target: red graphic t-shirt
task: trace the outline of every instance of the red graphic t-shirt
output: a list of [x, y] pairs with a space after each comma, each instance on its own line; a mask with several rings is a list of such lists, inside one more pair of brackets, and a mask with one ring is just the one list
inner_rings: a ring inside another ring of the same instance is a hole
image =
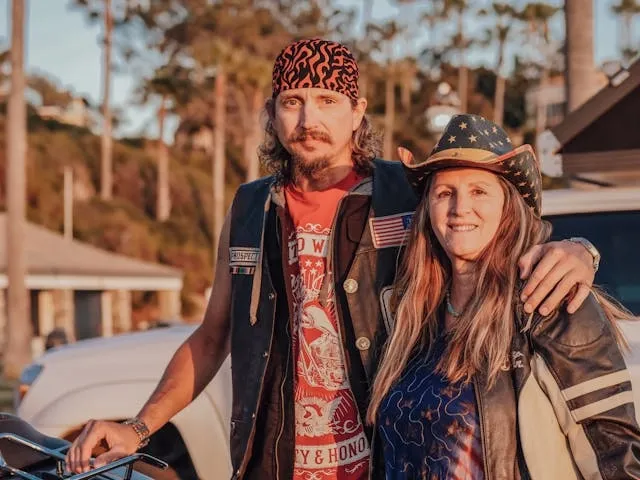
[[293, 350], [295, 361], [294, 389], [295, 403], [295, 453], [294, 478], [302, 480], [317, 480], [338, 479], [352, 480], [367, 478], [370, 451], [346, 371], [341, 335], [337, 320], [333, 280], [327, 260], [331, 228], [339, 200], [361, 179], [353, 172], [337, 184], [322, 192], [303, 192], [292, 187], [285, 188], [286, 204], [295, 228], [288, 239], [288, 271], [293, 299]]

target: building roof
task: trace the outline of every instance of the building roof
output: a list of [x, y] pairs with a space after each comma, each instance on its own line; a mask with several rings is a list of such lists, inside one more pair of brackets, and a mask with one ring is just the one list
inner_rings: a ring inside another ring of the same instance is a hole
[[592, 97], [580, 107], [572, 112], [559, 124], [551, 128], [560, 145], [556, 152], [562, 155], [563, 173], [570, 175], [578, 175], [584, 178], [595, 175], [607, 185], [632, 183], [640, 169], [640, 135], [638, 135], [638, 113], [640, 109], [640, 60], [637, 60], [625, 70], [618, 72], [605, 87]]
[[[591, 127], [604, 128], [608, 116], [615, 114], [617, 121], [612, 129], [616, 128], [621, 136], [627, 137], [627, 133], [634, 133], [629, 140], [640, 142], [637, 132], [637, 109], [630, 112], [636, 114], [629, 117], [622, 117], [617, 110], [629, 108], [632, 102], [634, 107], [640, 95], [640, 60], [636, 60], [630, 67], [615, 76], [621, 79], [620, 83], [612, 81], [587, 101], [583, 105], [566, 116], [563, 122], [551, 129], [562, 146], [560, 152], [567, 150], [578, 136], [583, 137]], [[602, 142], [611, 139], [602, 136], [598, 139]]]
[[[82, 242], [65, 238], [60, 234], [37, 225], [27, 222], [25, 228], [25, 245], [28, 276], [27, 286], [33, 289], [52, 288], [66, 288], [80, 290], [124, 289], [139, 290], [173, 290], [182, 288], [182, 274], [181, 270], [112, 253]], [[6, 286], [7, 256], [7, 213], [0, 213], [0, 287]]]

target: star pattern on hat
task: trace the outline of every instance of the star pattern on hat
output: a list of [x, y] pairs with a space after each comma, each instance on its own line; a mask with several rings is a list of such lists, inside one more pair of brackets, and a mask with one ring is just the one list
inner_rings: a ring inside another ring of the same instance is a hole
[[[450, 162], [455, 165], [473, 163], [500, 174], [507, 180], [514, 185], [522, 197], [535, 214], [540, 215], [542, 182], [536, 158], [530, 145], [514, 148], [511, 140], [503, 129], [494, 123], [480, 116], [471, 114], [459, 114], [452, 118], [441, 137], [426, 161], [414, 167], [405, 168], [409, 180], [419, 194], [424, 190], [427, 176], [432, 172], [442, 167], [447, 161], [448, 152], [452, 152]], [[478, 150], [486, 151], [486, 156], [479, 155], [482, 160], [478, 160]], [[465, 149], [471, 149], [466, 154]]]
[[489, 120], [477, 115], [467, 114], [461, 114], [454, 117], [447, 127], [446, 131], [442, 136], [448, 140], [443, 145], [441, 141], [430, 154], [432, 155], [445, 148], [472, 148], [489, 150], [499, 155], [505, 154], [512, 150], [513, 148], [506, 132]]

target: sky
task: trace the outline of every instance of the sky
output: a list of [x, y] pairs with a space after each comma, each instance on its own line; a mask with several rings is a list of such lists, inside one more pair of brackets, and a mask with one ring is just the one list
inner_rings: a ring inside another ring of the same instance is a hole
[[[54, 78], [59, 85], [78, 95], [87, 96], [94, 104], [101, 100], [101, 49], [99, 41], [102, 26], [89, 24], [82, 12], [69, 8], [69, 0], [26, 0], [28, 4], [26, 55], [26, 66], [29, 73], [43, 72]], [[152, 108], [139, 108], [131, 106], [132, 94], [136, 81], [134, 75], [125, 72], [114, 75], [112, 83], [112, 107], [124, 108], [128, 120], [115, 134], [120, 135], [135, 135], [145, 132], [152, 136], [156, 135]], [[597, 63], [618, 58], [618, 37], [619, 23], [609, 9], [614, 0], [594, 0], [595, 10], [595, 55]], [[0, 0], [0, 46], [8, 46], [9, 40], [10, 0]], [[399, 17], [398, 8], [389, 0], [375, 0], [373, 14], [374, 20], [380, 20]], [[477, 53], [469, 60], [474, 64], [482, 63], [493, 64], [493, 56]], [[341, 0], [342, 4], [359, 7], [361, 0]], [[562, 23], [559, 18], [554, 28], [562, 35]], [[167, 141], [172, 135], [174, 125], [167, 129]], [[550, 3], [560, 4], [560, 0], [550, 0]], [[473, 20], [469, 20], [468, 27], [473, 28]], [[524, 0], [511, 0], [516, 5]]]

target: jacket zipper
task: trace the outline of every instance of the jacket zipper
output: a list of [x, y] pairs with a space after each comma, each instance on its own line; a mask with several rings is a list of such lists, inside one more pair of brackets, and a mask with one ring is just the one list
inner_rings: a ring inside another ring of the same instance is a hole
[[485, 436], [484, 419], [482, 413], [483, 407], [482, 403], [481, 396], [478, 391], [477, 383], [474, 379], [472, 382], [477, 405], [478, 423], [480, 430], [483, 458], [483, 468], [485, 480], [489, 480], [490, 479], [488, 470], [487, 461], [486, 440]]

